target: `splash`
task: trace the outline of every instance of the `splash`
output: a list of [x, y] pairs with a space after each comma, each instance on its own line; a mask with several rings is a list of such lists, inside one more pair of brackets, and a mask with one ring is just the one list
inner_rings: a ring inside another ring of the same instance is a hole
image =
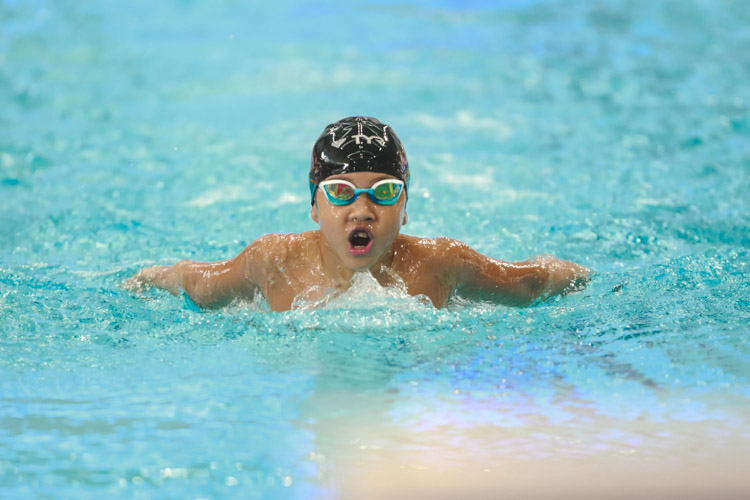
[[383, 287], [369, 271], [355, 273], [352, 278], [350, 287], [346, 290], [322, 289], [316, 285], [310, 287], [299, 294], [293, 302], [292, 309], [299, 309], [303, 310], [316, 309], [376, 309], [384, 307], [408, 311], [413, 310], [422, 310], [426, 307], [432, 307], [432, 302], [426, 295], [411, 296], [407, 291], [404, 282], [398, 278], [394, 285]]

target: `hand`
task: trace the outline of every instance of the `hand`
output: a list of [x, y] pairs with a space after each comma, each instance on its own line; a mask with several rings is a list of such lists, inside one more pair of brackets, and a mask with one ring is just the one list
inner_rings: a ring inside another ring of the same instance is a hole
[[591, 270], [578, 264], [569, 261], [558, 259], [550, 255], [545, 254], [533, 259], [549, 272], [549, 278], [546, 291], [544, 295], [549, 296], [560, 294], [565, 294], [577, 291], [583, 290], [591, 279]]
[[153, 287], [164, 289], [175, 295], [180, 294], [180, 289], [176, 279], [174, 266], [157, 266], [143, 269], [125, 281], [121, 286], [124, 289], [132, 292], [141, 293], [147, 289]]

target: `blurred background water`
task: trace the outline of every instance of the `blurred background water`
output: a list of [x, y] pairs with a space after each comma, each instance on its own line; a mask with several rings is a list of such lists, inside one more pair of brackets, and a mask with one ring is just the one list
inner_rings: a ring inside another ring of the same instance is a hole
[[[742, 1], [491, 1], [380, 2], [100, 1], [0, 0], [0, 496], [4, 498], [327, 498], [346, 495], [342, 477], [373, 478], [386, 461], [410, 478], [445, 468], [496, 471], [511, 464], [587, 460], [627, 471], [634, 461], [681, 466], [747, 458], [750, 378], [748, 251], [750, 143], [750, 4]], [[311, 230], [306, 175], [312, 143], [327, 123], [352, 114], [374, 115], [395, 128], [406, 147], [413, 171], [406, 234], [455, 237], [494, 257], [515, 261], [546, 252], [587, 265], [597, 272], [587, 291], [523, 309], [457, 301], [439, 312], [401, 294], [362, 283], [328, 309], [270, 313], [261, 304], [200, 313], [168, 294], [131, 295], [117, 286], [140, 267], [184, 259], [217, 260], [233, 256], [262, 233]]]

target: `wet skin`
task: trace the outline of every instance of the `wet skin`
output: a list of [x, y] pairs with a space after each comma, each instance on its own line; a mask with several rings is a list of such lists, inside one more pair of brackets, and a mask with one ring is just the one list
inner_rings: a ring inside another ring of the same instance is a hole
[[[353, 272], [369, 270], [375, 272], [392, 261], [393, 253], [392, 246], [400, 231], [401, 226], [407, 222], [406, 205], [406, 191], [402, 190], [398, 202], [393, 205], [380, 205], [374, 202], [365, 194], [360, 194], [350, 205], [331, 205], [322, 191], [318, 188], [311, 211], [311, 217], [320, 227], [321, 237], [319, 241], [322, 269], [326, 275], [337, 276], [344, 281], [350, 281]], [[359, 188], [370, 187], [380, 180], [394, 178], [390, 175], [365, 172], [360, 172], [331, 176], [327, 180], [341, 179], [351, 182]], [[371, 240], [366, 247], [356, 247], [351, 244], [351, 237], [358, 232], [366, 232]]]
[[[382, 286], [404, 286], [410, 295], [426, 295], [436, 307], [443, 307], [453, 292], [468, 298], [479, 298], [509, 305], [527, 305], [539, 298], [581, 288], [589, 278], [589, 271], [582, 266], [550, 256], [529, 261], [512, 263], [491, 258], [478, 253], [465, 244], [449, 238], [428, 239], [400, 234], [401, 226], [407, 222], [406, 192], [402, 191], [398, 203], [388, 206], [374, 203], [363, 193], [350, 205], [331, 205], [322, 190], [317, 190], [311, 216], [321, 229], [297, 234], [271, 234], [263, 236], [252, 243], [236, 257], [224, 261], [205, 263], [182, 261], [172, 266], [159, 266], [142, 270], [125, 283], [126, 288], [137, 291], [149, 286], [157, 286], [177, 295], [182, 290], [200, 307], [220, 307], [236, 299], [251, 300], [258, 292], [263, 295], [274, 311], [291, 309], [295, 298], [315, 301], [330, 291], [348, 289], [355, 272], [370, 272]], [[369, 172], [357, 172], [328, 177], [350, 181], [359, 188], [369, 188], [376, 182], [391, 176]], [[356, 234], [367, 234], [363, 241], [352, 237]]]

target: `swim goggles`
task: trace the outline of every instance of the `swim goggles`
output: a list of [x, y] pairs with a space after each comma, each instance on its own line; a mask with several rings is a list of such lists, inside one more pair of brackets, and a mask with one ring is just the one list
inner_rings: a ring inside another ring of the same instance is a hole
[[387, 179], [376, 182], [371, 188], [364, 189], [360, 189], [350, 182], [343, 180], [329, 180], [321, 182], [319, 186], [323, 191], [332, 205], [347, 205], [353, 203], [361, 193], [367, 193], [370, 200], [379, 205], [392, 205], [397, 202], [404, 185], [404, 181], [393, 179]]

